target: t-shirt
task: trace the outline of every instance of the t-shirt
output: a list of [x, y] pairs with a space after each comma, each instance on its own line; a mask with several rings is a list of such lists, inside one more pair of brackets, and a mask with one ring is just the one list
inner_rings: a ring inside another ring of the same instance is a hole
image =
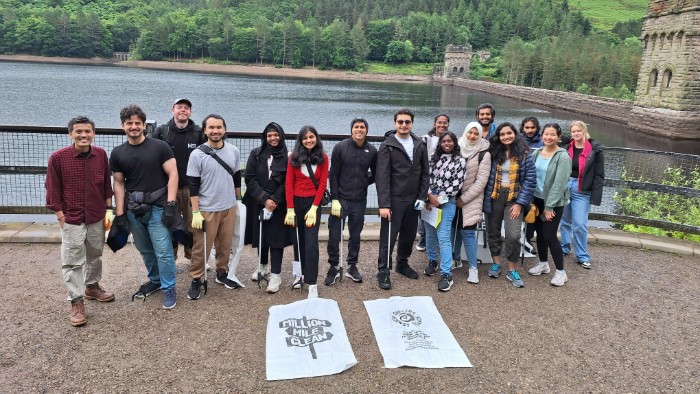
[[579, 174], [579, 157], [582, 152], [583, 152], [583, 148], [576, 148], [574, 145], [573, 151], [572, 166], [572, 170], [570, 176], [570, 177], [574, 178], [578, 178]]
[[413, 151], [414, 145], [413, 140], [414, 139], [409, 136], [408, 138], [401, 138], [397, 135], [396, 139], [399, 141], [406, 151], [412, 163], [413, 159]]
[[[236, 196], [233, 178], [225, 168], [218, 162], [214, 158], [198, 149], [191, 153], [187, 169], [187, 176], [201, 178], [199, 193], [199, 207], [201, 211], [210, 212], [226, 211], [236, 204]], [[223, 148], [218, 149], [214, 149], [214, 153], [226, 163], [232, 169], [234, 173], [240, 171], [240, 154], [239, 150], [235, 145], [224, 142]]]
[[536, 175], [536, 187], [535, 196], [539, 198], [543, 198], [543, 193], [544, 183], [546, 175], [547, 169], [552, 158], [544, 158], [539, 154], [535, 163]]
[[168, 180], [168, 176], [163, 170], [162, 165], [167, 161], [174, 158], [172, 150], [166, 142], [148, 137], [139, 145], [132, 145], [127, 142], [114, 148], [111, 153], [110, 158], [110, 168], [112, 172], [120, 172], [124, 174], [125, 178], [125, 189], [129, 192], [139, 191], [148, 192], [153, 192], [167, 186]]

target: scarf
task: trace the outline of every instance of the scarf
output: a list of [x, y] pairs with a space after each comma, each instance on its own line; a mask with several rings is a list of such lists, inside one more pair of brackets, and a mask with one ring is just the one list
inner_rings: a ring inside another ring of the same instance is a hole
[[460, 153], [461, 153], [462, 157], [466, 159], [471, 158], [476, 151], [479, 145], [479, 138], [472, 144], [467, 138], [463, 136], [458, 142], [461, 149]]
[[[283, 128], [278, 124], [274, 122], [270, 122], [265, 128], [262, 134], [262, 142], [260, 156], [264, 158], [273, 157], [273, 159], [269, 170], [278, 173], [286, 173], [287, 165], [288, 150], [285, 141], [285, 134]], [[278, 132], [280, 139], [280, 143], [275, 147], [268, 144], [266, 138], [266, 131], [271, 128], [274, 129]]]
[[[510, 158], [509, 175], [509, 180], [510, 182], [507, 200], [507, 203], [516, 199], [519, 191], [520, 190], [520, 186], [517, 181], [518, 180], [519, 164], [517, 158], [512, 157]], [[493, 192], [492, 191], [491, 198], [495, 200], [499, 198], [500, 192], [501, 176], [502, 172], [502, 168], [501, 164], [497, 164], [496, 169]]]
[[[592, 145], [589, 140], [586, 140], [582, 151], [579, 155], [578, 172], [578, 190], [580, 193], [582, 186], [582, 180], [584, 172], [586, 162], [592, 150]], [[568, 148], [569, 157], [573, 159], [574, 153], [575, 141], [572, 140]]]

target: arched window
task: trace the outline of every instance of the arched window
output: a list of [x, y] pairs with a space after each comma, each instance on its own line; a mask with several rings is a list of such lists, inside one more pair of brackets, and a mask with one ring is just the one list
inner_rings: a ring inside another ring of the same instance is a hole
[[461, 76], [464, 72], [464, 67], [460, 67], [459, 69], [459, 73]]
[[649, 40], [649, 36], [650, 35], [646, 34], [643, 39], [644, 43], [644, 51], [646, 51], [648, 46]]
[[662, 50], [663, 50], [666, 38], [666, 37], [665, 33], [662, 33], [659, 37], [659, 49]]
[[664, 72], [662, 82], [662, 87], [666, 88], [670, 88], [671, 86], [672, 71], [670, 69], [666, 69]]
[[684, 36], [684, 31], [680, 31], [677, 36], [677, 47], [680, 48], [682, 47], [682, 43]]
[[657, 35], [655, 34], [653, 34], [651, 38], [651, 51], [654, 51], [655, 49], [656, 42], [657, 38]]
[[456, 66], [452, 68], [454, 69], [452, 70], [453, 74], [456, 74], [458, 70], [458, 69]]
[[658, 72], [655, 68], [654, 70], [652, 70], [649, 76], [649, 80], [647, 89], [647, 93], [649, 93], [649, 89], [653, 87], [656, 87], [657, 84]]

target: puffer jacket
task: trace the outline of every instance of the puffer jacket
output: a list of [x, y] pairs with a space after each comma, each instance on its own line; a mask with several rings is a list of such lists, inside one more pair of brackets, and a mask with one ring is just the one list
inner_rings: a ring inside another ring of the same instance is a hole
[[[465, 179], [462, 186], [459, 199], [463, 202], [462, 211], [463, 226], [471, 226], [481, 221], [484, 197], [484, 191], [489, 177], [491, 166], [491, 157], [489, 151], [489, 142], [485, 139], [481, 138], [478, 143], [479, 144], [477, 148], [470, 157], [464, 157], [467, 161], [467, 166]], [[480, 152], [484, 152], [480, 163], [479, 161]], [[462, 136], [460, 141], [466, 136]]]
[[[526, 208], [532, 202], [536, 185], [536, 172], [532, 158], [532, 155], [528, 154], [525, 158], [519, 160], [519, 167], [518, 176], [516, 182], [520, 183], [520, 189], [516, 197], [516, 203], [523, 207], [523, 214]], [[497, 165], [496, 161], [492, 161], [490, 173], [487, 185], [484, 194], [484, 213], [491, 213], [492, 205], [492, 200], [491, 195], [493, 191]], [[503, 190], [500, 192], [509, 192]]]

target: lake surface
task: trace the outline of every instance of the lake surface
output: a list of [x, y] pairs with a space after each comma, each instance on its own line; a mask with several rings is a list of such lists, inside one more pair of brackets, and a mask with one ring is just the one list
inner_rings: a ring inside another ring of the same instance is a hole
[[490, 102], [496, 107], [496, 123], [510, 121], [518, 126], [523, 118], [530, 115], [538, 117], [541, 123], [558, 122], [566, 129], [571, 120], [580, 119], [589, 124], [592, 136], [606, 145], [692, 153], [700, 152], [700, 142], [676, 142], [633, 132], [621, 124], [462, 88], [421, 83], [397, 83], [354, 81], [337, 81], [229, 75], [153, 70], [119, 67], [0, 62], [0, 125], [64, 126], [71, 117], [82, 113], [91, 117], [99, 127], [119, 127], [119, 110], [126, 104], [135, 103], [141, 105], [151, 119], [161, 123], [169, 121], [172, 102], [183, 96], [193, 102], [193, 120], [198, 122], [209, 113], [219, 113], [226, 119], [229, 131], [261, 131], [266, 124], [272, 121], [280, 123], [287, 133], [294, 134], [305, 124], [313, 125], [323, 134], [348, 134], [351, 118], [364, 117], [369, 121], [371, 135], [381, 135], [393, 127], [393, 113], [399, 108], [408, 107], [416, 113], [415, 133], [423, 134], [429, 130], [435, 115], [444, 111], [451, 117], [451, 129], [460, 135], [468, 122], [474, 119], [475, 108], [481, 103]]

